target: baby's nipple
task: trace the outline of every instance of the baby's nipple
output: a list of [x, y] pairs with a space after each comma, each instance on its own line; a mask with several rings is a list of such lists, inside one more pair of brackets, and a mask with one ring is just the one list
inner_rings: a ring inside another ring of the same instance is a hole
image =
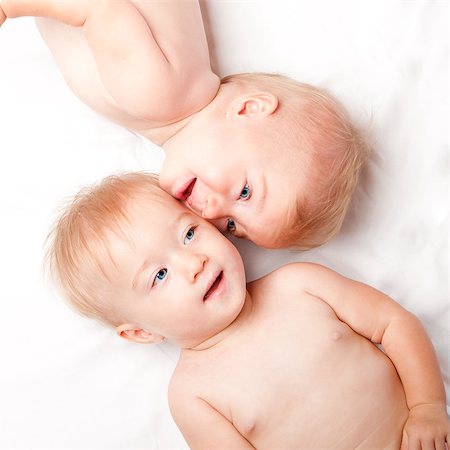
[[336, 330], [331, 333], [331, 338], [333, 341], [337, 341], [341, 339], [343, 337], [343, 333], [340, 331]]

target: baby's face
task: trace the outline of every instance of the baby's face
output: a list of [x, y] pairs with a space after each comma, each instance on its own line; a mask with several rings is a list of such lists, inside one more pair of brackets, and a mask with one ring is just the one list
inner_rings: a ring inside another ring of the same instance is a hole
[[123, 227], [128, 240], [111, 237], [111, 252], [116, 264], [110, 276], [113, 280], [114, 303], [121, 315], [138, 328], [160, 335], [183, 347], [197, 345], [218, 333], [230, 324], [239, 313], [245, 300], [246, 288], [243, 264], [237, 249], [213, 226], [186, 208], [166, 193], [161, 201], [150, 199], [136, 199], [130, 207], [131, 224]]
[[222, 232], [230, 232], [238, 237], [249, 239], [258, 245], [268, 248], [276, 248], [283, 245], [283, 231], [288, 225], [288, 220], [296, 214], [298, 194], [304, 189], [305, 180], [300, 161], [295, 160], [295, 154], [283, 148], [282, 143], [272, 143], [263, 135], [232, 130], [215, 129], [211, 128], [200, 133], [183, 134], [183, 139], [174, 138], [165, 146], [166, 158], [160, 176], [160, 184], [164, 190], [185, 203], [189, 208], [210, 221]]

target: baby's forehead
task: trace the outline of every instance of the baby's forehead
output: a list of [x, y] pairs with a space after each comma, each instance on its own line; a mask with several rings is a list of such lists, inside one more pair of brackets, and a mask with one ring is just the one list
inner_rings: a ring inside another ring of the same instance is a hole
[[129, 194], [118, 203], [115, 208], [111, 208], [109, 215], [105, 215], [104, 219], [99, 221], [101, 225], [96, 233], [99, 243], [109, 250], [117, 240], [131, 244], [138, 232], [146, 228], [153, 233], [159, 233], [157, 220], [151, 220], [163, 216], [170, 221], [171, 217], [175, 218], [177, 214], [178, 205], [172, 202], [173, 198], [169, 195], [162, 191], [157, 191], [153, 192], [150, 190], [146, 192], [140, 191]]
[[113, 266], [119, 269], [124, 255], [137, 254], [144, 249], [156, 259], [165, 252], [167, 245], [171, 245], [175, 240], [180, 239], [183, 230], [188, 228], [192, 222], [205, 221], [172, 197], [142, 195], [129, 199], [122, 216], [110, 224], [106, 237], [107, 245], [107, 264], [113, 261]]
[[164, 216], [168, 220], [175, 219], [182, 214], [187, 212], [191, 212], [185, 205], [164, 191], [161, 190], [157, 192], [141, 193], [130, 198], [126, 208], [126, 213], [128, 217], [138, 221], [142, 218], [150, 216], [156, 218]]
[[[141, 195], [130, 200], [127, 205], [124, 218], [119, 225], [119, 235], [132, 245], [138, 245], [144, 240], [158, 244], [162, 244], [170, 239], [175, 239], [187, 227], [192, 224], [207, 223], [206, 220], [199, 216], [188, 208], [185, 205], [168, 194], [164, 193], [164, 195]], [[117, 229], [111, 231], [117, 236]]]

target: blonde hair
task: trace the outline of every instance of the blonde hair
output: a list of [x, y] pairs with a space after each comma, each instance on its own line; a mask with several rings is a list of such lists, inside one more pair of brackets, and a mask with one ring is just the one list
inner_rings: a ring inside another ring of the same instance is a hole
[[153, 199], [160, 199], [167, 195], [159, 188], [157, 176], [150, 174], [138, 172], [107, 177], [98, 184], [82, 189], [63, 209], [49, 234], [47, 241], [46, 263], [62, 292], [74, 309], [85, 316], [94, 318], [109, 324], [118, 325], [120, 320], [108, 303], [108, 299], [112, 292], [107, 292], [111, 281], [107, 269], [114, 260], [109, 250], [111, 233], [123, 239], [127, 239], [122, 226], [130, 221], [127, 210], [130, 200], [141, 195], [146, 195]]
[[341, 227], [362, 168], [370, 155], [370, 148], [366, 139], [358, 128], [350, 120], [343, 106], [325, 90], [297, 81], [283, 75], [262, 73], [242, 73], [228, 76], [222, 79], [222, 85], [233, 83], [245, 84], [262, 89], [266, 89], [278, 95], [280, 100], [279, 117], [276, 130], [284, 134], [283, 147], [288, 140], [288, 145], [306, 164], [308, 183], [306, 191], [297, 193], [297, 212], [290, 218], [287, 228], [280, 232], [277, 246], [293, 246], [299, 249], [308, 249], [321, 245], [331, 239]]

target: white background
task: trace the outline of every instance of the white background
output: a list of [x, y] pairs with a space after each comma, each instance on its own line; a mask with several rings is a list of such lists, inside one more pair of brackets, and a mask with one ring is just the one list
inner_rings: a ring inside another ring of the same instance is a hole
[[[5, 449], [132, 449], [187, 448], [167, 411], [166, 386], [177, 357], [177, 350], [168, 345], [149, 347], [130, 344], [117, 338], [113, 331], [78, 316], [68, 309], [42, 274], [44, 240], [62, 200], [83, 186], [113, 172], [136, 169], [159, 170], [164, 153], [147, 141], [104, 120], [82, 104], [67, 88], [30, 18], [7, 21], [0, 31], [0, 352], [0, 448]], [[243, 71], [279, 72], [327, 88], [345, 103], [355, 121], [370, 128], [375, 152], [364, 173], [342, 233], [326, 246], [309, 252], [263, 251], [239, 242], [251, 280], [290, 260], [317, 261], [383, 290], [420, 317], [435, 344], [448, 388], [449, 380], [448, 211], [448, 2], [442, 1], [210, 1], [203, 4], [214, 67], [222, 75]]]

